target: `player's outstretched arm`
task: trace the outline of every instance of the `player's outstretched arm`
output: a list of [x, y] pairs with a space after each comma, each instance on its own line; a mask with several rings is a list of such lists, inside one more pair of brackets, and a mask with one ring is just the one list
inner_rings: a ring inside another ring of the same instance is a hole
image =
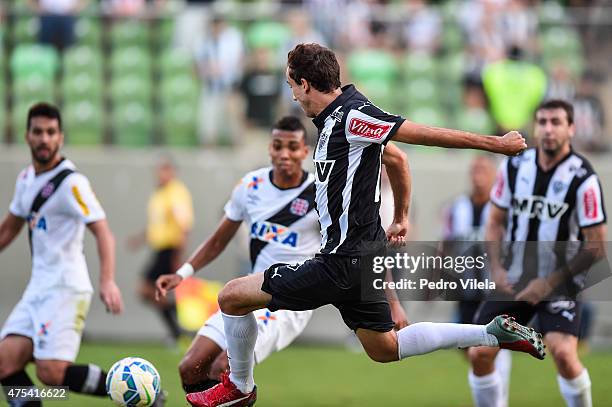
[[385, 148], [382, 159], [388, 176], [394, 199], [394, 213], [393, 222], [386, 231], [389, 242], [393, 244], [404, 244], [408, 229], [408, 219], [411, 190], [411, 176], [408, 162], [406, 154], [393, 144], [389, 143]]
[[[224, 216], [221, 222], [213, 234], [196, 249], [179, 271], [184, 268], [191, 268], [192, 273], [207, 265], [220, 255], [235, 235], [241, 225], [241, 221], [234, 221]], [[167, 292], [177, 287], [184, 278], [182, 273], [161, 275], [156, 282], [156, 299], [167, 296]]]
[[405, 143], [448, 148], [476, 149], [513, 156], [527, 148], [524, 138], [517, 131], [512, 131], [506, 134], [502, 137], [480, 135], [463, 131], [427, 126], [405, 120], [392, 138], [392, 140]]
[[100, 296], [108, 311], [114, 314], [120, 314], [123, 310], [123, 303], [120, 291], [115, 281], [115, 240], [107, 221], [105, 219], [89, 223], [87, 226], [95, 237], [100, 261]]
[[0, 224], [0, 252], [4, 250], [15, 238], [19, 233], [25, 223], [25, 220], [12, 214], [9, 212], [5, 217]]

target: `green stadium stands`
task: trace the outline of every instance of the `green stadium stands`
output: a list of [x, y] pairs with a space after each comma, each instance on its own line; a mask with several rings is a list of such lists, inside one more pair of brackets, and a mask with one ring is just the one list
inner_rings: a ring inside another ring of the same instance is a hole
[[96, 17], [79, 17], [75, 26], [75, 35], [77, 44], [95, 47], [101, 47], [102, 31], [100, 19]]
[[122, 47], [114, 49], [110, 56], [111, 75], [114, 76], [135, 75], [142, 76], [146, 78], [151, 76], [152, 72], [152, 61], [150, 52], [145, 48], [134, 46]]
[[33, 74], [26, 77], [18, 77], [13, 83], [13, 95], [16, 99], [23, 100], [54, 100], [55, 82], [41, 75]]
[[66, 51], [63, 59], [64, 77], [68, 77], [84, 73], [97, 77], [102, 78], [103, 72], [103, 60], [101, 50], [91, 46], [84, 45], [82, 46], [76, 46], [72, 47]]
[[392, 54], [382, 50], [372, 49], [363, 49], [350, 54], [348, 61], [348, 67], [350, 75], [358, 88], [383, 109], [393, 110], [396, 105], [394, 91], [397, 84], [399, 70], [396, 62]]
[[20, 78], [32, 75], [39, 75], [53, 81], [59, 67], [59, 56], [57, 52], [53, 47], [37, 44], [20, 44], [14, 50], [11, 57], [11, 72], [15, 78]]
[[161, 55], [159, 61], [160, 71], [161, 75], [170, 77], [178, 75], [193, 75], [195, 67], [192, 56], [187, 52], [180, 49], [171, 48], [164, 51]]
[[130, 19], [124, 19], [126, 20], [115, 21], [110, 28], [110, 37], [111, 43], [114, 48], [134, 46], [137, 47], [144, 48], [149, 46], [149, 30], [146, 22], [140, 20]]
[[117, 103], [113, 104], [112, 119], [112, 123], [114, 139], [115, 144], [122, 146], [133, 147], [146, 146], [151, 144], [153, 129], [153, 116], [150, 104], [139, 103], [135, 102]]
[[86, 101], [93, 103], [98, 107], [102, 106], [103, 96], [103, 82], [101, 77], [97, 77], [88, 73], [84, 72], [64, 77], [62, 84], [62, 94], [64, 102], [65, 103], [75, 104], [79, 102]]
[[258, 21], [251, 24], [246, 31], [246, 40], [247, 44], [251, 49], [258, 48], [265, 48], [278, 51], [280, 48], [289, 37], [289, 31], [286, 25], [280, 22], [266, 21]]
[[119, 104], [132, 102], [136, 102], [142, 104], [150, 104], [153, 90], [150, 78], [146, 78], [136, 75], [129, 75], [113, 79], [110, 86], [110, 95], [113, 104]]
[[162, 112], [162, 127], [164, 132], [166, 144], [172, 146], [192, 146], [197, 145], [198, 141], [196, 130], [196, 120], [197, 114], [196, 109], [197, 105], [192, 103], [182, 103], [171, 105], [166, 105]]
[[18, 44], [29, 43], [33, 43], [37, 41], [37, 38], [40, 27], [39, 19], [36, 17], [25, 17], [19, 16], [14, 20], [13, 25], [12, 36], [11, 38], [13, 42]]
[[481, 134], [494, 134], [495, 130], [495, 124], [488, 112], [484, 109], [472, 108], [465, 108], [456, 112], [454, 122], [454, 126], [459, 129]]
[[70, 145], [97, 145], [102, 143], [103, 139], [103, 131], [104, 123], [101, 105], [85, 101], [79, 101], [74, 103], [68, 102], [64, 104], [63, 111], [65, 126], [65, 133], [67, 141]]
[[410, 53], [405, 59], [402, 64], [404, 79], [407, 80], [412, 80], [421, 78], [432, 79], [434, 78], [437, 72], [437, 65], [433, 56], [425, 53]]

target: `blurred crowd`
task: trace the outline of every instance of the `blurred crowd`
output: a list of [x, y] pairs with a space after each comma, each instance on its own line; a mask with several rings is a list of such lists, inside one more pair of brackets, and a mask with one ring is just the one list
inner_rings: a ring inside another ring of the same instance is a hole
[[[266, 130], [281, 113], [299, 113], [284, 82], [284, 70], [287, 52], [300, 42], [317, 42], [329, 46], [339, 54], [343, 71], [343, 83], [353, 82], [384, 109], [405, 115], [408, 119], [433, 125], [451, 126], [489, 134], [499, 134], [509, 129], [519, 129], [529, 134], [533, 109], [544, 98], [560, 97], [573, 101], [576, 111], [577, 135], [575, 143], [581, 149], [604, 152], [609, 147], [605, 132], [605, 101], [601, 89], [608, 80], [609, 65], [596, 63], [605, 56], [592, 52], [588, 18], [602, 1], [477, 0], [451, 1], [403, 0], [311, 0], [254, 2], [146, 0], [104, 0], [97, 2], [82, 0], [26, 0], [29, 10], [40, 14], [39, 39], [62, 50], [74, 42], [74, 19], [94, 4], [108, 21], [129, 17], [151, 19], [171, 15], [176, 16], [171, 45], [189, 55], [193, 63], [193, 71], [201, 87], [196, 115], [198, 143], [213, 146], [221, 141], [236, 144], [244, 134], [255, 129]], [[572, 10], [580, 10], [580, 19], [572, 15]]]

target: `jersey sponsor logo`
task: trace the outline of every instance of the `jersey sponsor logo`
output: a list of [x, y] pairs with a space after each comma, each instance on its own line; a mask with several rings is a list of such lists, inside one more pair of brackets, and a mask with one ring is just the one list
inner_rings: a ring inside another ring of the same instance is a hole
[[292, 202], [289, 209], [290, 213], [297, 216], [304, 216], [308, 212], [309, 206], [309, 202], [306, 200], [301, 198], [297, 198], [292, 201]]
[[317, 182], [322, 183], [327, 183], [335, 163], [335, 160], [314, 160], [315, 165]]
[[527, 214], [531, 218], [537, 218], [541, 220], [548, 220], [559, 219], [567, 210], [569, 206], [568, 203], [549, 200], [544, 197], [538, 196], [531, 196], [527, 197], [519, 198], [514, 197], [511, 203], [511, 207], [513, 215]]
[[45, 216], [39, 217], [37, 213], [32, 213], [34, 214], [30, 214], [27, 218], [27, 221], [29, 229], [33, 231], [35, 229], [46, 231], [47, 231], [47, 228]]
[[587, 171], [585, 168], [581, 167], [576, 167], [575, 165], [571, 165], [569, 168], [569, 169], [570, 172], [574, 172], [576, 177], [581, 178], [583, 178], [586, 174], [587, 176]]
[[588, 219], [596, 219], [598, 215], [598, 204], [596, 196], [596, 192], [594, 188], [590, 186], [590, 188], [586, 190], [583, 197], [584, 216]]
[[266, 325], [271, 321], [275, 321], [277, 318], [270, 311], [266, 311], [266, 313], [265, 314], [258, 317], [258, 319], [262, 321], [264, 325]]
[[355, 117], [350, 120], [349, 127], [349, 133], [355, 136], [367, 138], [377, 140], [381, 139], [388, 133], [392, 126], [389, 124], [379, 124], [368, 121]]
[[261, 177], [253, 176], [251, 180], [247, 185], [247, 188], [250, 189], [258, 190], [260, 184], [264, 182], [264, 179]]
[[251, 238], [260, 240], [266, 242], [275, 242], [292, 247], [296, 247], [298, 243], [299, 235], [296, 231], [291, 231], [288, 227], [270, 222], [254, 222], [251, 227]]

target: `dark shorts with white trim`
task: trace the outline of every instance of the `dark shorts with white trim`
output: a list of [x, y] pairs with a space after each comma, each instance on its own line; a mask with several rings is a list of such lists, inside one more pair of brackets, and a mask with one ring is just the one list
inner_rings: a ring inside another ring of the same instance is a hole
[[488, 324], [495, 316], [505, 314], [515, 317], [520, 324], [527, 325], [533, 319], [533, 327], [544, 335], [550, 332], [557, 332], [569, 334], [577, 337], [580, 331], [580, 320], [582, 307], [582, 303], [574, 301], [561, 299], [562, 300], [549, 301], [541, 302], [534, 306], [525, 302], [513, 301], [486, 301], [481, 304], [475, 316], [474, 323], [479, 324]]
[[267, 307], [272, 311], [283, 309], [295, 311], [299, 311], [315, 309], [328, 304], [335, 306], [339, 311], [345, 323], [351, 330], [366, 329], [382, 332], [392, 331], [394, 325], [391, 315], [389, 304], [383, 290], [376, 292], [372, 290], [365, 295], [362, 290], [362, 263], [372, 259], [368, 256], [346, 256], [334, 254], [318, 254], [313, 258], [308, 260], [301, 264], [292, 265], [282, 264], [271, 265], [264, 273], [264, 280], [261, 289], [273, 296]]

